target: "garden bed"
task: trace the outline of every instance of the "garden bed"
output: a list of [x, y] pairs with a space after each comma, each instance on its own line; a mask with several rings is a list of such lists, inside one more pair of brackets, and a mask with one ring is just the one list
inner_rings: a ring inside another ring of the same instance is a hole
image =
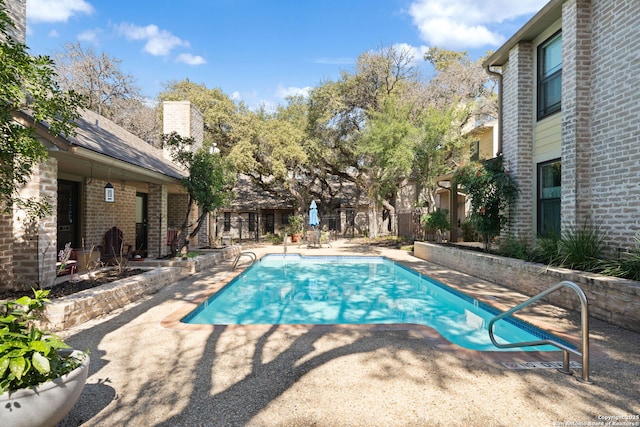
[[[414, 255], [419, 258], [498, 284], [517, 290], [529, 296], [533, 296], [564, 280], [571, 281], [580, 286], [588, 298], [590, 309], [590, 314], [594, 317], [607, 322], [640, 333], [640, 282], [563, 268], [551, 267], [541, 264], [448, 246], [416, 241], [414, 245]], [[553, 304], [573, 310], [579, 310], [579, 301], [575, 294], [567, 289], [552, 293], [545, 298]]]

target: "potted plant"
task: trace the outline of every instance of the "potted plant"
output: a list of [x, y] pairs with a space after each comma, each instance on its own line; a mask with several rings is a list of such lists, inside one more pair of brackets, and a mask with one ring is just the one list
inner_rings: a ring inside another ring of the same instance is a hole
[[291, 234], [293, 243], [300, 241], [303, 231], [303, 224], [304, 220], [303, 216], [298, 214], [299, 215], [292, 215], [288, 217], [289, 225], [289, 230]]
[[41, 319], [42, 309], [47, 301], [49, 290], [34, 290], [34, 298], [24, 296], [16, 300], [0, 302], [0, 425], [9, 426], [54, 426], [70, 411], [82, 392], [88, 374], [89, 356], [85, 353], [73, 350], [58, 337], [38, 328], [37, 321]]

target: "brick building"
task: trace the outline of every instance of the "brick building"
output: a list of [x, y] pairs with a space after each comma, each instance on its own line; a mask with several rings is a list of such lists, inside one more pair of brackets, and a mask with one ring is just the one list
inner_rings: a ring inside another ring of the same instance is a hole
[[165, 159], [161, 150], [153, 147], [109, 120], [89, 110], [83, 110], [79, 119], [76, 136], [66, 138], [53, 138], [42, 124], [34, 123], [29, 115], [21, 114], [17, 119], [26, 126], [34, 126], [39, 140], [49, 151], [48, 159], [35, 167], [31, 180], [21, 191], [22, 196], [48, 200], [53, 207], [51, 215], [32, 222], [19, 209], [14, 209], [13, 214], [0, 219], [4, 237], [0, 242], [0, 268], [3, 272], [0, 286], [6, 288], [28, 288], [32, 286], [50, 286], [56, 276], [57, 252], [68, 243], [80, 254], [86, 255], [93, 247], [95, 254], [99, 248], [106, 249], [106, 233], [114, 226], [122, 233], [122, 246], [125, 251], [130, 248], [143, 255], [162, 256], [168, 254], [167, 233], [173, 213], [168, 207], [179, 202], [187, 194], [179, 182], [185, 173]]
[[640, 93], [637, 89], [640, 83], [640, 2], [620, 0], [552, 0], [484, 63], [489, 72], [501, 74], [501, 145], [506, 165], [519, 184], [521, 192], [511, 218], [510, 231], [517, 237], [533, 241], [537, 235], [548, 232], [560, 232], [586, 224], [599, 224], [608, 247], [612, 250], [633, 247], [640, 226]]

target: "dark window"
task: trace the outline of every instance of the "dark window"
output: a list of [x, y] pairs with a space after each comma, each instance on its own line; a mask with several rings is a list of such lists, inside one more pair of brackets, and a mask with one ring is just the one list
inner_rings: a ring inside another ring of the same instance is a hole
[[538, 189], [538, 233], [542, 235], [556, 234], [560, 235], [561, 215], [561, 163], [558, 159], [550, 162], [544, 163], [538, 165]]
[[225, 232], [229, 232], [231, 229], [231, 213], [229, 212], [224, 212], [224, 230]]
[[538, 119], [541, 119], [558, 111], [561, 109], [562, 81], [562, 37], [561, 32], [558, 32], [538, 47]]
[[288, 225], [289, 223], [289, 219], [293, 214], [292, 212], [282, 213], [281, 225]]
[[249, 215], [249, 223], [248, 228], [249, 226], [249, 231], [255, 232], [256, 230], [256, 213], [250, 212]]

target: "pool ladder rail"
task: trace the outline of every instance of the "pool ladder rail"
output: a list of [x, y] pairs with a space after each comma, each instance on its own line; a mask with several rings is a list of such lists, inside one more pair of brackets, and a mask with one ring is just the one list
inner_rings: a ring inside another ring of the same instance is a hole
[[232, 267], [232, 271], [236, 268], [240, 258], [245, 257], [250, 257], [251, 259], [251, 265], [256, 261], [257, 257], [255, 253], [253, 252], [247, 251], [243, 251], [245, 252], [240, 252], [236, 257], [234, 261]]
[[[542, 345], [551, 345], [563, 350], [563, 367], [557, 370], [563, 373], [571, 375], [573, 372], [569, 369], [570, 359], [570, 353], [582, 358], [582, 371], [581, 378], [576, 378], [581, 382], [591, 384], [589, 377], [589, 315], [588, 302], [586, 296], [580, 287], [574, 283], [569, 281], [562, 281], [515, 307], [507, 311], [496, 316], [489, 321], [488, 326], [489, 335], [492, 342], [496, 347], [503, 348], [511, 348]], [[497, 321], [514, 313], [526, 307], [547, 295], [564, 287], [572, 288], [579, 297], [581, 306], [581, 352], [555, 340], [549, 339], [522, 342], [518, 343], [509, 343], [501, 344], [496, 342], [493, 330], [493, 326]]]

